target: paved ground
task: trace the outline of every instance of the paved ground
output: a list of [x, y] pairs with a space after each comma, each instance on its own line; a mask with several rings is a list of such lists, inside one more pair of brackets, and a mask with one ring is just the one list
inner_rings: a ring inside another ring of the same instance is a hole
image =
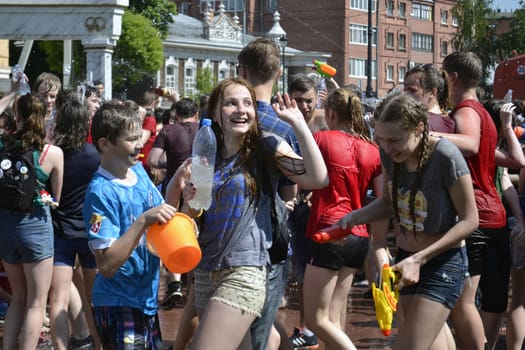
[[[397, 330], [394, 323], [391, 336], [387, 337], [383, 336], [378, 327], [376, 321], [373, 302], [371, 298], [365, 298], [364, 295], [369, 288], [365, 286], [353, 286], [349, 295], [347, 323], [346, 330], [356, 347], [360, 350], [390, 349], [397, 334]], [[296, 291], [293, 285], [289, 285], [286, 292], [288, 303], [286, 308], [279, 311], [279, 318], [289, 335], [293, 334], [294, 327], [298, 324], [299, 316], [298, 305]], [[160, 311], [161, 325], [163, 338], [166, 342], [170, 343], [174, 341], [176, 336], [176, 329], [181, 316], [182, 304], [168, 311]], [[494, 350], [506, 350], [505, 335], [503, 331]], [[327, 350], [337, 350], [335, 349], [326, 349], [322, 343], [320, 349]], [[161, 296], [164, 291], [161, 287]]]
[[[380, 332], [376, 323], [372, 300], [362, 297], [367, 290], [367, 287], [355, 287], [354, 285], [349, 296], [349, 306], [346, 331], [358, 349], [362, 350], [375, 349], [388, 349], [397, 333], [394, 327], [391, 337], [384, 337]], [[182, 312], [182, 304], [180, 304], [170, 310], [161, 310], [159, 313], [163, 338], [168, 344], [175, 340], [177, 328]], [[279, 318], [290, 336], [293, 332], [293, 328], [297, 325], [299, 316], [296, 292], [292, 284], [287, 291], [288, 303], [287, 308], [279, 311]], [[495, 350], [505, 350], [505, 336], [503, 333]], [[3, 328], [0, 324], [0, 344], [3, 337]], [[161, 300], [164, 292], [164, 288], [162, 285], [160, 293]], [[50, 349], [50, 347], [39, 347], [42, 349]], [[330, 350], [336, 349], [326, 349], [321, 345], [321, 349]]]
[[[395, 328], [391, 337], [384, 337], [380, 332], [375, 319], [372, 300], [363, 298], [363, 294], [367, 291], [367, 287], [353, 287], [349, 297], [349, 310], [346, 330], [352, 340], [358, 349], [388, 349], [396, 334]], [[279, 318], [288, 332], [288, 335], [292, 335], [294, 327], [298, 324], [299, 315], [297, 299], [295, 290], [292, 285], [287, 292], [288, 300], [288, 304], [286, 308], [279, 311]], [[160, 311], [160, 315], [163, 338], [166, 342], [171, 342], [175, 340], [177, 326], [181, 316], [182, 304], [168, 311]]]

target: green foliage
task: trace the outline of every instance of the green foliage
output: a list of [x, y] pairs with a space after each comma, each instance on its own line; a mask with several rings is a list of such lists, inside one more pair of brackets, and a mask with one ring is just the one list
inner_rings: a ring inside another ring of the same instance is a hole
[[493, 11], [491, 8], [492, 0], [459, 0], [457, 4], [453, 9], [453, 14], [458, 18], [459, 29], [454, 38], [453, 43], [454, 47], [459, 50], [473, 50], [480, 47], [487, 35], [489, 30], [488, 25], [488, 19]]
[[173, 23], [172, 13], [174, 16], [177, 11], [176, 2], [169, 0], [129, 0], [129, 10], [137, 14], [140, 14], [149, 19], [155, 28], [159, 30], [162, 39], [166, 38], [168, 31], [169, 24]]
[[[59, 72], [61, 76], [63, 69], [64, 41], [38, 41], [39, 48], [46, 54], [44, 55], [47, 67], [46, 71]], [[80, 41], [76, 40], [72, 42], [71, 82], [71, 86], [75, 86], [77, 83], [86, 79], [85, 72], [86, 68], [85, 55], [83, 47]]]
[[458, 30], [453, 39], [452, 44], [454, 49], [458, 51], [470, 51], [475, 53], [483, 61], [484, 72], [481, 87], [487, 91], [488, 87], [486, 83], [491, 70], [495, 63], [497, 50], [499, 44], [495, 35], [494, 26], [490, 26], [490, 18], [493, 14], [492, 6], [492, 0], [459, 0], [457, 4], [453, 9], [453, 15], [457, 17], [458, 21]]
[[212, 69], [208, 68], [204, 68], [197, 72], [196, 79], [196, 87], [198, 91], [202, 94], [208, 94], [210, 93], [217, 82], [213, 75]]
[[122, 24], [122, 33], [114, 52], [113, 59], [113, 80], [114, 86], [119, 86], [133, 84], [139, 81], [146, 75], [152, 75], [160, 68], [163, 62], [163, 45], [162, 40], [158, 31], [151, 23], [148, 19], [141, 15], [126, 11], [124, 14]]
[[40, 48], [45, 54], [46, 63], [51, 71], [57, 71], [61, 72], [63, 65], [63, 52], [64, 54], [63, 45], [63, 41], [44, 41], [40, 43]]
[[525, 53], [525, 0], [520, 0], [520, 8], [514, 11], [510, 26], [511, 29], [510, 32], [506, 33], [502, 36], [502, 50], [503, 52], [502, 57], [507, 57], [511, 56], [514, 52], [520, 54]]
[[[123, 88], [140, 80], [146, 75], [153, 75], [163, 64], [163, 49], [162, 40], [167, 36], [169, 24], [173, 22], [172, 14], [176, 14], [176, 3], [169, 0], [130, 0], [129, 8], [125, 11], [122, 21], [122, 33], [115, 48], [113, 58], [113, 86]], [[42, 69], [47, 71], [62, 72], [63, 58], [63, 41], [44, 41], [39, 43], [46, 57], [45, 62], [50, 69]], [[85, 53], [80, 41], [73, 41], [72, 84], [85, 79]]]

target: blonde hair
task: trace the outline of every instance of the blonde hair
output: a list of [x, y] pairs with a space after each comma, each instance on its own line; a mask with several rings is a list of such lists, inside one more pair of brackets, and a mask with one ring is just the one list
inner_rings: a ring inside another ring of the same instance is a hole
[[367, 125], [363, 114], [363, 110], [360, 98], [347, 88], [337, 88], [329, 93], [326, 102], [326, 108], [334, 111], [340, 119], [346, 123], [350, 128], [354, 132], [360, 137], [366, 141], [373, 142], [371, 138], [370, 130]]

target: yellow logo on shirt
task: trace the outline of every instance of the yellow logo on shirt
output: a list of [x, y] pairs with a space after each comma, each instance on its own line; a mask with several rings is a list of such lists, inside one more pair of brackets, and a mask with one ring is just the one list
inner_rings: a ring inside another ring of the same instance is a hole
[[101, 223], [103, 219], [103, 216], [99, 214], [95, 213], [93, 213], [91, 218], [90, 221], [91, 226], [90, 231], [96, 234], [100, 229]]

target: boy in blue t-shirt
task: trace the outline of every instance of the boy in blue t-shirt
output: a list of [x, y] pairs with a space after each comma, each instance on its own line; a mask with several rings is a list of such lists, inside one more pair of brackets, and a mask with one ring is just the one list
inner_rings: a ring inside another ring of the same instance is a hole
[[89, 228], [89, 245], [95, 256], [98, 271], [92, 292], [92, 299], [96, 324], [104, 349], [123, 349], [132, 344], [134, 348], [157, 349], [162, 347], [157, 311], [157, 299], [159, 280], [160, 262], [158, 257], [150, 253], [146, 245], [145, 233], [152, 224], [166, 222], [173, 217], [176, 211], [174, 207], [164, 203], [163, 198], [146, 173], [139, 160], [142, 147], [141, 138], [142, 127], [140, 119], [128, 107], [107, 104], [101, 107], [93, 117], [91, 128], [93, 143], [101, 155], [100, 167], [91, 182], [86, 193], [83, 211], [84, 220]]

